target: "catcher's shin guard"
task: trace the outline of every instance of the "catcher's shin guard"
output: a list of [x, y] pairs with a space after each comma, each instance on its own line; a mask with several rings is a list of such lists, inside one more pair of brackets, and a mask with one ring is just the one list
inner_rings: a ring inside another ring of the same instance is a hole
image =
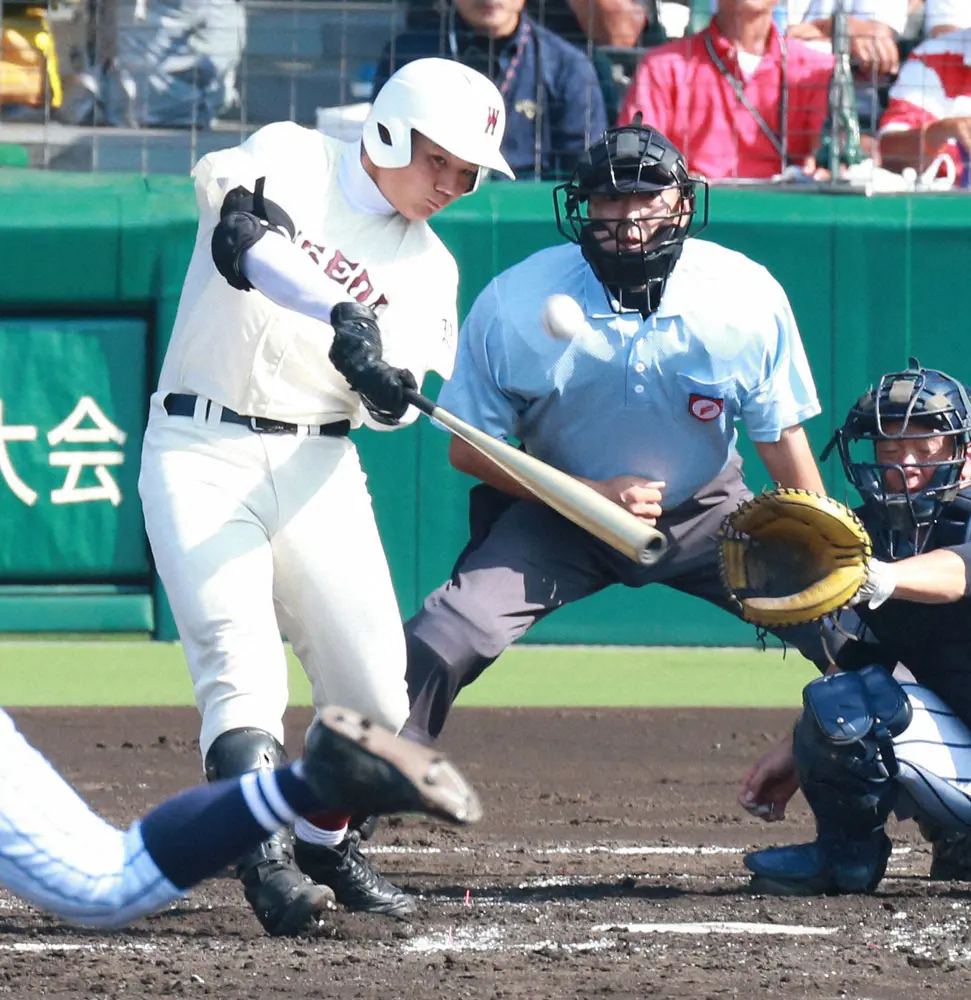
[[793, 745], [801, 787], [817, 819], [851, 837], [865, 837], [884, 824], [891, 811], [897, 794], [896, 776], [899, 771], [891, 740], [909, 725], [913, 711], [902, 688], [883, 666], [869, 666], [859, 671], [829, 674], [811, 682], [803, 691], [804, 711], [796, 726]]
[[[334, 894], [329, 888], [317, 885], [299, 871], [294, 861], [292, 831], [285, 829], [272, 835], [237, 861], [237, 875], [244, 888], [244, 895], [264, 929], [273, 936], [299, 936], [315, 929], [323, 912], [334, 907]], [[256, 770], [278, 768], [288, 763], [284, 747], [270, 734], [260, 729], [241, 728], [228, 731], [217, 738], [206, 755], [205, 770], [208, 781], [238, 776]]]
[[883, 667], [868, 667], [857, 673], [831, 674], [810, 683], [804, 691], [804, 711], [795, 729], [793, 744], [801, 788], [816, 818], [818, 835], [815, 843], [759, 851], [746, 857], [745, 864], [753, 874], [752, 889], [765, 893], [803, 895], [873, 892], [884, 874], [892, 845], [883, 830], [897, 797], [897, 764], [891, 740], [909, 724], [912, 709], [901, 688]]

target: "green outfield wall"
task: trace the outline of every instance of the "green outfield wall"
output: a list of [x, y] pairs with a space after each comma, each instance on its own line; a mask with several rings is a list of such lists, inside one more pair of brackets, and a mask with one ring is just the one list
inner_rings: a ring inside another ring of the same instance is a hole
[[[170, 332], [195, 232], [195, 203], [189, 179], [46, 173], [0, 169], [0, 418], [0, 632], [147, 631], [167, 640], [175, 637], [167, 605], [154, 577], [135, 486], [147, 398]], [[957, 194], [865, 198], [852, 194], [772, 191], [754, 188], [713, 191], [708, 237], [763, 262], [787, 290], [804, 337], [825, 410], [807, 426], [818, 454], [851, 402], [874, 377], [916, 355], [923, 362], [971, 379], [967, 305], [971, 283], [971, 198]], [[466, 478], [447, 468], [445, 435], [425, 423], [394, 434], [357, 433], [403, 612], [408, 615], [447, 574], [466, 537]], [[643, 592], [615, 589], [553, 615], [529, 636], [532, 641], [601, 644], [740, 645], [752, 643], [752, 630], [697, 602], [659, 587]], [[559, 238], [553, 220], [550, 185], [496, 185], [459, 202], [435, 221], [435, 227], [460, 262], [462, 312], [492, 275]], [[745, 444], [749, 481], [756, 490], [766, 484], [766, 475]], [[825, 469], [829, 487], [838, 497], [847, 495], [837, 462]]]

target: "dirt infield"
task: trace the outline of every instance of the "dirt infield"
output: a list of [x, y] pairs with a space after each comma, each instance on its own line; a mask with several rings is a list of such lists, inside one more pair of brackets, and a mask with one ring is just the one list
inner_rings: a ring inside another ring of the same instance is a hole
[[[444, 744], [479, 786], [487, 812], [479, 826], [460, 831], [411, 819], [385, 822], [372, 844], [380, 869], [422, 898], [418, 916], [407, 923], [335, 912], [312, 940], [272, 940], [263, 935], [232, 878], [222, 877], [193, 892], [185, 902], [124, 932], [90, 933], [64, 928], [4, 895], [0, 898], [0, 995], [129, 998], [166, 996], [240, 998], [503, 998], [787, 997], [900, 999], [967, 997], [971, 946], [971, 886], [928, 881], [929, 853], [911, 824], [896, 826], [890, 874], [875, 897], [785, 900], [749, 895], [740, 858], [743, 849], [810, 837], [809, 815], [801, 799], [786, 823], [766, 826], [746, 816], [734, 804], [735, 783], [747, 767], [792, 723], [792, 713], [767, 710], [463, 710], [454, 714]], [[125, 825], [147, 806], [200, 777], [194, 711], [177, 709], [13, 710], [24, 733], [52, 759], [106, 818]], [[287, 720], [293, 750], [310, 715], [297, 710]]]

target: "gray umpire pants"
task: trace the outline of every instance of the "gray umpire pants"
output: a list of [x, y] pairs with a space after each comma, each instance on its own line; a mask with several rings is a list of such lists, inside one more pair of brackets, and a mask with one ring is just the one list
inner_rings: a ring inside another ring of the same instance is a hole
[[[752, 494], [742, 479], [741, 460], [737, 455], [719, 475], [689, 500], [663, 515], [657, 527], [669, 538], [668, 554], [653, 567], [641, 567], [541, 503], [517, 499], [486, 486], [474, 487], [470, 496], [470, 541], [457, 560], [450, 579], [427, 597], [421, 610], [405, 624], [408, 658], [407, 675], [411, 712], [403, 734], [425, 744], [438, 738], [448, 713], [460, 690], [473, 681], [509, 646], [552, 611], [617, 584], [638, 588], [658, 582], [737, 614], [722, 588], [717, 559], [718, 530], [725, 517]], [[775, 630], [774, 634], [824, 670], [831, 664], [840, 636], [825, 626], [816, 624]]]

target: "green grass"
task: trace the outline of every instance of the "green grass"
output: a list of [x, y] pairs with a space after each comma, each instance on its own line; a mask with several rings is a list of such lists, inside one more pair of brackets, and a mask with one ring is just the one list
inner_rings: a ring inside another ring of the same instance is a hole
[[[488, 706], [797, 706], [802, 687], [817, 674], [814, 668], [793, 651], [784, 659], [777, 650], [604, 647], [552, 647], [522, 646], [509, 651], [460, 697], [459, 705]], [[0, 641], [0, 706], [46, 706], [192, 705], [194, 698], [180, 645], [139, 641], [7, 641]], [[310, 705], [309, 686], [297, 661], [290, 655], [291, 704]]]

